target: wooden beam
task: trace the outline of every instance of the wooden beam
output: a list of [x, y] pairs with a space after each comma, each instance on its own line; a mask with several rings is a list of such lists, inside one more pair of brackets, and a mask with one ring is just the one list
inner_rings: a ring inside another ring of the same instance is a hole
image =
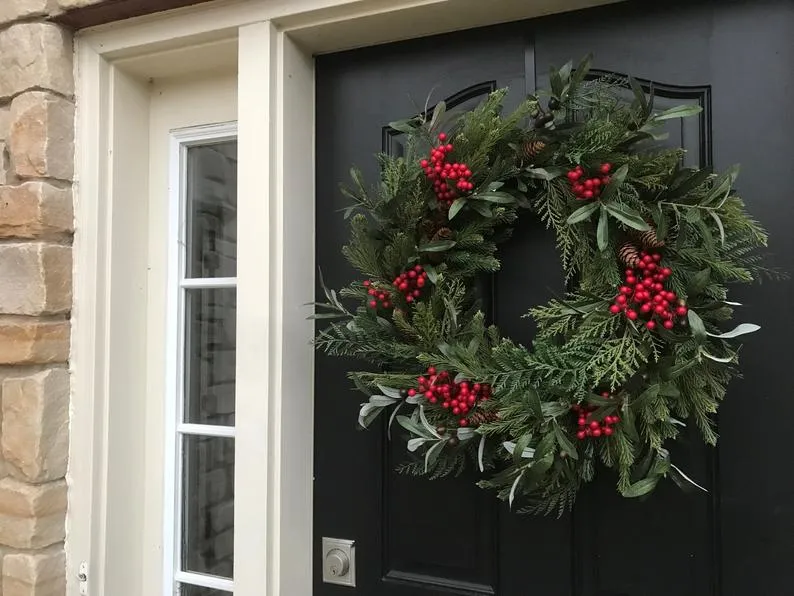
[[154, 13], [199, 4], [210, 0], [106, 0], [95, 4], [70, 10], [53, 17], [54, 21], [76, 30]]

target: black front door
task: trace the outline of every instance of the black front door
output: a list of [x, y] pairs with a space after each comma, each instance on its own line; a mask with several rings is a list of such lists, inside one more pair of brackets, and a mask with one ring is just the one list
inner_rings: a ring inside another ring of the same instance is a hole
[[[472, 476], [432, 482], [394, 473], [406, 453], [399, 440], [389, 444], [381, 431], [357, 432], [356, 413], [363, 396], [350, 390], [344, 373], [357, 365], [317, 354], [315, 386], [315, 595], [399, 596], [445, 594], [495, 594], [503, 596], [779, 596], [794, 594], [789, 560], [794, 553], [794, 490], [787, 438], [794, 411], [794, 380], [785, 368], [792, 360], [788, 339], [794, 332], [793, 286], [789, 282], [742, 288], [734, 298], [748, 305], [740, 314], [764, 328], [749, 339], [743, 355], [744, 379], [733, 383], [719, 419], [719, 450], [703, 449], [696, 439], [675, 458], [710, 494], [684, 494], [672, 483], [663, 486], [646, 502], [624, 500], [615, 493], [613, 478], [602, 478], [584, 491], [574, 511], [559, 519], [518, 516], [473, 485]], [[508, 108], [545, 83], [547, 68], [593, 52], [598, 70], [635, 75], [654, 88], [659, 109], [688, 102], [703, 106], [702, 116], [670, 129], [670, 141], [686, 147], [689, 164], [743, 165], [738, 185], [752, 212], [770, 229], [776, 265], [794, 272], [794, 204], [791, 199], [794, 72], [794, 6], [788, 0], [741, 2], [627, 3], [547, 18], [324, 56], [317, 58], [317, 262], [330, 286], [339, 288], [354, 277], [340, 253], [349, 229], [338, 210], [347, 205], [337, 189], [355, 163], [370, 181], [378, 179], [374, 152], [400, 152], [400, 137], [386, 125], [424, 110], [426, 98], [469, 107], [494, 88], [509, 86]], [[526, 214], [511, 242], [500, 251], [504, 267], [494, 280], [490, 312], [505, 334], [528, 345], [533, 330], [520, 316], [564, 287], [552, 233]], [[356, 589], [321, 583], [320, 540], [323, 536], [356, 540]]]

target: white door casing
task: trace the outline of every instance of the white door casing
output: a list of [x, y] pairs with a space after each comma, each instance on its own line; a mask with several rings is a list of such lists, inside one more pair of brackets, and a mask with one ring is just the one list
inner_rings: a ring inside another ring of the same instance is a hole
[[78, 133], [74, 308], [73, 312], [70, 507], [67, 521], [68, 595], [78, 595], [77, 570], [82, 561], [88, 562], [90, 596], [139, 596], [164, 593], [163, 552], [163, 463], [166, 408], [162, 401], [166, 373], [167, 277], [168, 158], [164, 130], [238, 119], [238, 247], [235, 529], [235, 596], [311, 596], [312, 554], [313, 353], [310, 342], [314, 328], [305, 305], [314, 298], [314, 54], [512, 20], [607, 3], [603, 0], [280, 0], [223, 0], [109, 25], [77, 35]]

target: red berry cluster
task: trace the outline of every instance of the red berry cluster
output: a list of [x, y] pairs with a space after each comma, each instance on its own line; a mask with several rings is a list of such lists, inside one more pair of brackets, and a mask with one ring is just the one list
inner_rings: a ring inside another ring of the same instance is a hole
[[[614, 432], [614, 425], [620, 422], [620, 417], [617, 415], [607, 415], [602, 420], [588, 419], [591, 413], [596, 410], [599, 406], [573, 404], [571, 409], [578, 419], [578, 426], [577, 439], [583, 440], [587, 437], [592, 437], [611, 436]], [[600, 395], [605, 398], [610, 398], [611, 394], [607, 391], [603, 391]]]
[[368, 294], [371, 298], [368, 303], [369, 307], [375, 309], [379, 307], [379, 306], [385, 309], [391, 308], [392, 306], [390, 294], [388, 290], [381, 290], [372, 286], [372, 282], [369, 280], [364, 280], [363, 285], [368, 288]]
[[439, 202], [449, 207], [459, 195], [456, 189], [460, 191], [470, 191], [475, 187], [470, 180], [472, 173], [468, 166], [463, 163], [446, 163], [447, 154], [453, 151], [452, 143], [446, 143], [447, 137], [445, 133], [439, 133], [438, 138], [440, 144], [431, 150], [430, 159], [423, 159], [420, 163], [426, 174], [427, 178], [433, 181], [434, 191]]
[[600, 175], [587, 177], [584, 170], [581, 165], [577, 165], [574, 169], [568, 171], [567, 176], [571, 184], [572, 191], [577, 199], [582, 200], [588, 200], [600, 196], [602, 187], [610, 182], [610, 178], [608, 175], [612, 167], [611, 163], [602, 163], [598, 169]]
[[421, 296], [422, 290], [427, 282], [428, 274], [420, 264], [403, 272], [393, 280], [393, 286], [402, 293], [406, 301], [410, 303], [414, 301]]
[[609, 309], [614, 315], [624, 311], [626, 317], [633, 321], [641, 317], [646, 320], [645, 325], [649, 330], [655, 330], [659, 320], [665, 329], [671, 329], [675, 326], [674, 317], [686, 317], [688, 310], [683, 300], [678, 300], [675, 292], [665, 289], [664, 282], [673, 273], [670, 268], [660, 266], [661, 255], [657, 253], [650, 254], [642, 252], [635, 269], [626, 269], [624, 284], [619, 287], [619, 292]]
[[421, 394], [432, 404], [439, 404], [444, 408], [449, 410], [454, 416], [459, 417], [458, 422], [459, 427], [466, 427], [470, 425], [470, 421], [467, 417], [480, 401], [487, 401], [491, 396], [491, 386], [484, 383], [455, 382], [449, 372], [445, 371], [437, 372], [436, 367], [429, 367], [425, 375], [417, 378], [418, 388], [408, 390], [408, 396], [415, 396]]

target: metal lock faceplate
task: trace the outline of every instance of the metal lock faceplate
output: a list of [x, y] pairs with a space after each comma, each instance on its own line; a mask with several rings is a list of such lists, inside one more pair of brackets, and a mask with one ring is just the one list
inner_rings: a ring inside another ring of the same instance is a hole
[[351, 540], [330, 538], [322, 537], [322, 546], [323, 582], [333, 584], [355, 587], [355, 541]]

